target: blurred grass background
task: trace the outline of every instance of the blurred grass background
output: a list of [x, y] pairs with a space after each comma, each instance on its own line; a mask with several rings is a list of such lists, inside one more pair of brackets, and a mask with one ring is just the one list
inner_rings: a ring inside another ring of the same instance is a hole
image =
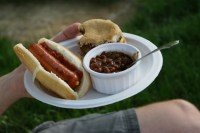
[[[200, 0], [167, 0], [169, 1], [161, 0], [157, 1], [151, 0], [145, 0], [141, 1], [137, 0], [134, 8], [136, 8], [134, 12], [130, 12], [132, 15], [127, 23], [121, 26], [123, 31], [135, 34], [143, 37], [149, 40], [158, 46], [166, 42], [179, 39], [180, 41], [180, 45], [168, 50], [162, 52], [163, 56], [163, 66], [161, 72], [153, 83], [144, 91], [131, 98], [106, 106], [96, 108], [76, 110], [74, 109], [63, 109], [44, 104], [34, 99], [22, 99], [8, 109], [6, 113], [0, 117], [0, 132], [5, 133], [15, 132], [17, 133], [28, 132], [37, 125], [45, 121], [52, 120], [56, 121], [71, 118], [77, 117], [92, 113], [102, 113], [120, 110], [145, 105], [149, 103], [178, 98], [182, 98], [191, 102], [199, 108], [200, 108], [200, 92], [199, 88], [200, 74], [200, 60], [199, 62], [200, 54], [200, 34], [199, 30], [200, 26]], [[2, 75], [9, 72], [19, 65], [20, 63], [12, 50], [12, 45], [17, 41], [6, 37], [0, 37], [0, 75]], [[105, 4], [110, 4], [103, 0], [101, 2]]]

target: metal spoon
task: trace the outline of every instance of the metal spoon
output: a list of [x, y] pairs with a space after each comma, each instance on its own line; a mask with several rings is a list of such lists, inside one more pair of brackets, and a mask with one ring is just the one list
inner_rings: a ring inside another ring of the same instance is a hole
[[129, 67], [130, 67], [137, 62], [143, 59], [149, 55], [160, 50], [170, 48], [173, 46], [177, 45], [179, 42], [179, 40], [175, 40], [177, 41], [173, 41], [163, 45], [152, 51], [148, 53], [140, 58], [135, 60], [134, 62], [129, 65]]

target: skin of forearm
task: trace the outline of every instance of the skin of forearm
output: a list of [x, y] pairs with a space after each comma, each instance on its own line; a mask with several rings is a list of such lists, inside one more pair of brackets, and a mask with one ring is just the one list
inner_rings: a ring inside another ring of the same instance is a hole
[[12, 78], [11, 74], [8, 74], [0, 78], [0, 115], [11, 105], [19, 98], [17, 95], [16, 96], [12, 86]]
[[14, 103], [21, 98], [25, 97], [29, 97], [29, 95], [25, 90], [23, 83], [23, 77], [25, 69], [22, 65], [21, 66], [17, 68], [11, 72], [1, 77], [0, 78], [0, 115], [10, 106]]

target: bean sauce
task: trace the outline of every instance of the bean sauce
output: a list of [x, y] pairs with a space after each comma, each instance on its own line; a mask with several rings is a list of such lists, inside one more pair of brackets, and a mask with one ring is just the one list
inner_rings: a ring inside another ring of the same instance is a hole
[[129, 65], [133, 62], [132, 58], [128, 55], [121, 52], [114, 51], [110, 52], [112, 51], [103, 51], [100, 55], [96, 55], [98, 56], [92, 58], [90, 61], [90, 68], [95, 71], [101, 73], [108, 73], [119, 72], [127, 69]]

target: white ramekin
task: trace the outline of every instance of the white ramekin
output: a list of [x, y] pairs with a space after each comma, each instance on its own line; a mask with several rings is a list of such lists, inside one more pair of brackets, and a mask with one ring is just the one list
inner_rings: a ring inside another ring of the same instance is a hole
[[89, 65], [92, 57], [96, 57], [96, 55], [100, 55], [103, 51], [115, 51], [122, 52], [130, 56], [137, 52], [138, 51], [139, 53], [138, 58], [142, 57], [140, 52], [137, 48], [132, 45], [128, 44], [114, 43], [107, 43], [109, 44], [104, 44], [96, 47], [89, 51], [84, 57], [83, 61], [83, 65], [86, 70], [90, 75], [91, 76], [92, 84], [94, 89], [101, 93], [108, 94], [115, 94], [127, 89], [135, 83], [137, 82], [138, 73], [138, 69], [137, 69], [140, 63], [140, 61], [139, 61], [131, 67], [123, 71], [114, 73], [99, 73], [94, 71], [90, 69]]

